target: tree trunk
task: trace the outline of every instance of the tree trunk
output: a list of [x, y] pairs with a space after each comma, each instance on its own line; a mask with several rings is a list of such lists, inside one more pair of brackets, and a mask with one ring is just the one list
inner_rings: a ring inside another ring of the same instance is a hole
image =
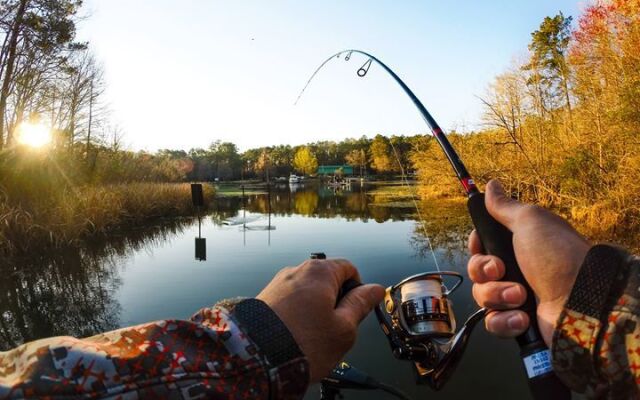
[[90, 83], [89, 106], [89, 117], [88, 121], [87, 134], [85, 154], [85, 158], [88, 162], [89, 158], [90, 143], [91, 137], [91, 133], [93, 114], [93, 79]]
[[[18, 8], [13, 26], [11, 29], [9, 43], [8, 42], [9, 50], [5, 74], [3, 78], [2, 86], [0, 90], [0, 149], [4, 148], [5, 126], [5, 117], [7, 102], [9, 95], [9, 90], [14, 71], [17, 53], [17, 45], [28, 0], [21, 0]], [[8, 134], [7, 137], [6, 144], [10, 142], [11, 138]]]

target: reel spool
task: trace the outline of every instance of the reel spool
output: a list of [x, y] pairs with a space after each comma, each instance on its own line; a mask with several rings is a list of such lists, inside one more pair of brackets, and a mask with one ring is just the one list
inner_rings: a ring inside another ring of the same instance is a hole
[[451, 290], [447, 290], [443, 283], [442, 275], [450, 275], [446, 273], [424, 273], [410, 277], [387, 289], [385, 300], [385, 311], [392, 316], [392, 320], [399, 325], [402, 330], [412, 337], [418, 338], [431, 337], [449, 337], [454, 334], [456, 327], [455, 318], [448, 295], [459, 286], [462, 281], [462, 275], [451, 275], [459, 279]]
[[[449, 295], [459, 287], [463, 280], [462, 274], [445, 270], [444, 272], [428, 272], [412, 276], [387, 289], [384, 302], [376, 308], [376, 316], [395, 356], [400, 359], [413, 361], [419, 384], [426, 384], [439, 391], [451, 375], [461, 358], [473, 328], [486, 315], [486, 310], [482, 309], [473, 314], [456, 334], [456, 321]], [[457, 279], [450, 290], [444, 283], [445, 276]]]

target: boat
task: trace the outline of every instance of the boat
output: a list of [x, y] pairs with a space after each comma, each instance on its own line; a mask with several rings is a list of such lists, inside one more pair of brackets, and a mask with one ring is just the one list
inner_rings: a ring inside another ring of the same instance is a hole
[[294, 184], [301, 183], [303, 179], [303, 178], [294, 174], [291, 174], [289, 178], [289, 182], [290, 184]]

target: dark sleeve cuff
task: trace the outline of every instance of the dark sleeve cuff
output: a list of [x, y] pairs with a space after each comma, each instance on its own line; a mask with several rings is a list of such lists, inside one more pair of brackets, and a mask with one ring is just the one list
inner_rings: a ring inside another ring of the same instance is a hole
[[565, 308], [602, 321], [606, 317], [624, 289], [627, 279], [629, 254], [622, 249], [607, 245], [596, 245], [591, 248], [585, 258]]
[[257, 299], [249, 298], [236, 303], [233, 309], [234, 318], [240, 323], [242, 329], [257, 346], [261, 355], [265, 358], [268, 365], [271, 384], [271, 398], [286, 399], [301, 398], [309, 384], [310, 374], [308, 362], [289, 330], [272, 309], [265, 303]]
[[573, 390], [579, 393], [592, 394], [587, 397], [600, 398], [596, 393], [601, 393], [602, 385], [599, 356], [604, 337], [607, 331], [609, 317], [616, 303], [625, 290], [629, 273], [631, 256], [622, 249], [606, 245], [596, 245], [589, 250], [582, 265], [569, 298], [559, 317], [555, 328], [551, 347], [553, 368], [560, 379]]
[[289, 330], [270, 307], [260, 300], [251, 298], [243, 300], [235, 305], [234, 312], [234, 316], [242, 325], [246, 330], [248, 334], [257, 345], [272, 367], [277, 367], [290, 361], [304, 356]]

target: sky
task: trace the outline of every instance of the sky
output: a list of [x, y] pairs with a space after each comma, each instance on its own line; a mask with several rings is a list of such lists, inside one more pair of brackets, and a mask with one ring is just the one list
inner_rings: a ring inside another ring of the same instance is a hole
[[298, 1], [262, 0], [85, 0], [83, 21], [79, 24], [78, 40], [87, 41], [104, 69], [107, 89], [104, 98], [111, 111], [110, 118], [123, 129], [125, 143], [134, 150], [183, 149], [206, 147], [215, 140], [235, 142], [240, 149], [279, 144], [300, 144], [322, 140], [340, 140], [350, 137], [426, 133], [426, 127], [410, 101], [380, 68], [373, 66], [363, 79], [355, 73], [367, 59], [360, 56], [332, 61], [318, 74], [296, 107], [294, 101], [309, 77], [322, 61], [340, 50], [354, 48], [370, 52], [391, 67], [417, 95], [445, 130], [468, 131], [481, 126], [482, 107], [479, 99], [495, 76], [526, 55], [530, 35], [545, 17], [560, 12], [577, 17], [585, 4], [576, 0], [405, 0]]

